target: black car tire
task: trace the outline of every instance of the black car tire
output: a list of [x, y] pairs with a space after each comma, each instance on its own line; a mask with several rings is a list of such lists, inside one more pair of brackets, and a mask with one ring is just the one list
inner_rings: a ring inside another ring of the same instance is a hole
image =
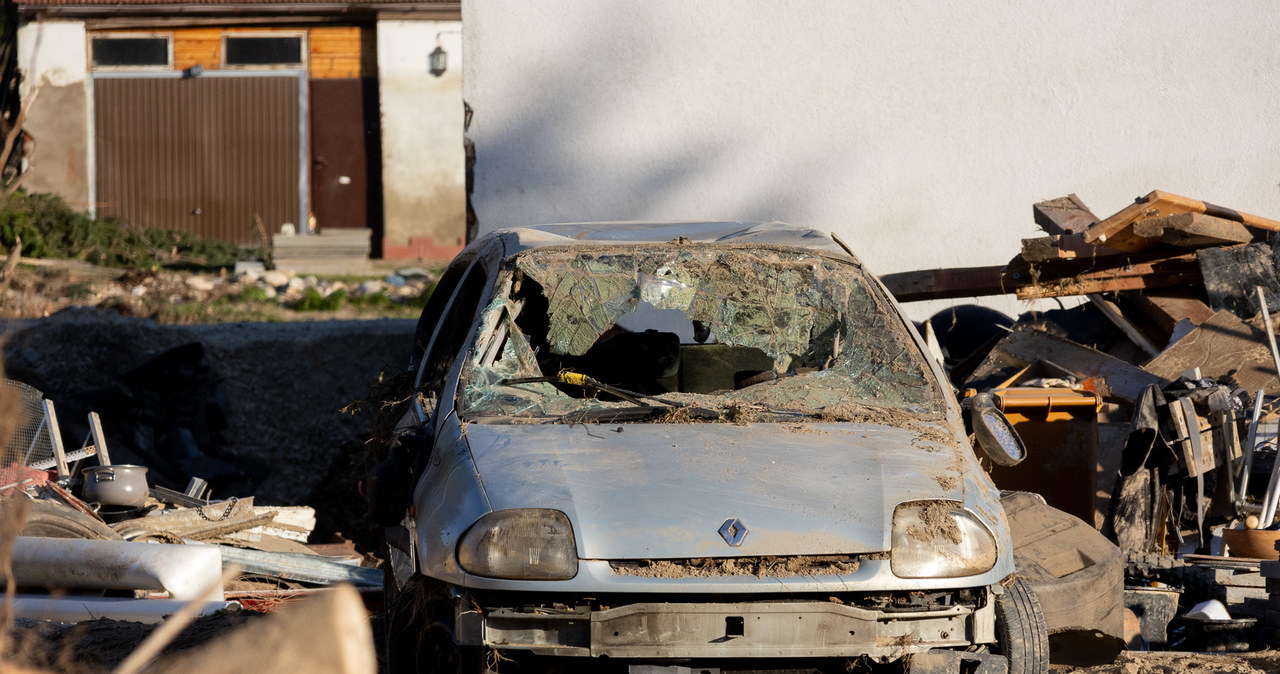
[[384, 630], [385, 660], [389, 674], [484, 674], [490, 670], [482, 666], [481, 648], [458, 646], [453, 640], [451, 624], [453, 612], [441, 584], [417, 573], [402, 587], [396, 587], [391, 571], [387, 570], [384, 576], [385, 617]]
[[1049, 643], [1045, 621], [1037, 598], [1027, 583], [1021, 579], [1015, 579], [1004, 586], [1004, 593], [997, 598], [995, 606], [997, 637], [1000, 650], [1009, 660], [1009, 674], [1043, 674], [1049, 671]]
[[13, 509], [26, 506], [25, 518], [20, 530], [19, 535], [55, 538], [69, 538], [95, 540], [125, 540], [122, 536], [102, 522], [89, 515], [67, 506], [45, 500], [30, 500], [23, 502], [18, 501], [20, 496], [0, 501], [0, 518]]

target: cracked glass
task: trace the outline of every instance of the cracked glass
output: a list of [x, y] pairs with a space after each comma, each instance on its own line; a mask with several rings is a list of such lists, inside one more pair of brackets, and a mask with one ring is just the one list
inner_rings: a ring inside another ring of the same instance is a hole
[[[708, 411], [728, 421], [784, 416], [856, 420], [877, 417], [876, 410], [938, 413], [943, 395], [920, 351], [892, 307], [879, 296], [860, 267], [844, 258], [790, 248], [667, 244], [663, 245], [551, 248], [528, 250], [509, 259], [483, 315], [480, 333], [461, 375], [459, 409], [464, 418], [513, 417], [536, 422], [573, 419], [575, 413], [641, 406], [687, 407]], [[589, 385], [562, 373], [586, 376]]]

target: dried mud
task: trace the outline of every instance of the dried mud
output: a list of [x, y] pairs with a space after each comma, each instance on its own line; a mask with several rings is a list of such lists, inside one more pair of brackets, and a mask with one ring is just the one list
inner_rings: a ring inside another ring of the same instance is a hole
[[945, 502], [933, 501], [927, 502], [921, 511], [921, 520], [923, 528], [914, 526], [908, 527], [907, 534], [914, 539], [927, 542], [943, 537], [957, 544], [963, 542], [963, 537], [959, 527], [949, 513], [954, 508]]
[[1057, 674], [1073, 673], [1084, 674], [1175, 674], [1185, 672], [1195, 672], [1199, 674], [1256, 674], [1280, 672], [1280, 652], [1270, 650], [1254, 653], [1226, 654], [1215, 654], [1172, 652], [1122, 652], [1113, 664], [1082, 668], [1053, 666], [1051, 670]]
[[859, 567], [861, 558], [854, 556], [793, 556], [789, 557], [765, 557], [711, 558], [684, 560], [644, 560], [633, 563], [610, 563], [615, 574], [655, 578], [698, 578], [728, 576], [782, 577], [820, 575], [841, 575], [855, 572]]

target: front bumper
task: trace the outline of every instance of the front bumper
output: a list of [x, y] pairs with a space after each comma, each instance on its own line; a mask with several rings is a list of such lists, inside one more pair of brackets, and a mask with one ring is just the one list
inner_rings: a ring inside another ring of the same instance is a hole
[[955, 648], [995, 642], [993, 598], [987, 589], [977, 606], [956, 605], [925, 610], [887, 611], [842, 604], [832, 601], [795, 601], [777, 600], [724, 603], [671, 602], [632, 603], [601, 609], [498, 608], [478, 610], [465, 596], [458, 604], [456, 638], [460, 644], [528, 651], [538, 655], [659, 659], [718, 658], [813, 658], [866, 656], [884, 662], [936, 648]]

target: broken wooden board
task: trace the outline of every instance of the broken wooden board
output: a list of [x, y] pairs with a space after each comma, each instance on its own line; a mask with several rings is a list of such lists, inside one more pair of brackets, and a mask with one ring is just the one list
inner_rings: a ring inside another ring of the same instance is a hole
[[[1091, 262], [1116, 265], [1092, 269], [1073, 275], [1064, 275], [1053, 279], [1046, 269], [1041, 270], [1039, 282], [1015, 285], [1015, 293], [1020, 300], [1117, 292], [1129, 290], [1144, 290], [1199, 285], [1202, 280], [1201, 270], [1193, 255], [1182, 255], [1149, 262], [1118, 264], [1106, 258], [1098, 258]], [[1113, 258], [1129, 259], [1129, 256], [1107, 256]]]
[[1106, 390], [1097, 391], [1104, 396], [1116, 396], [1133, 404], [1147, 385], [1162, 385], [1167, 382], [1159, 377], [1102, 352], [1042, 331], [1015, 330], [997, 344], [966, 382], [964, 386], [986, 390], [1006, 380], [1012, 375], [1038, 361], [1046, 360], [1066, 369], [1102, 381]]
[[952, 268], [893, 273], [881, 276], [880, 280], [899, 303], [933, 299], [947, 299], [1005, 294], [1013, 291], [1012, 285], [1007, 286], [1003, 266]]
[[1091, 212], [1075, 194], [1070, 194], [1064, 197], [1040, 202], [1033, 205], [1033, 215], [1035, 223], [1048, 234], [1053, 235], [1075, 234], [1083, 231], [1098, 222], [1098, 218]]
[[1204, 285], [1210, 306], [1216, 310], [1227, 310], [1245, 319], [1254, 317], [1261, 309], [1255, 288], [1261, 285], [1270, 307], [1280, 307], [1280, 280], [1277, 276], [1271, 248], [1265, 244], [1253, 244], [1239, 247], [1205, 249], [1198, 252], [1199, 263], [1204, 279]]
[[1193, 438], [1198, 441], [1199, 435], [1198, 428], [1193, 428], [1195, 424], [1194, 411], [1187, 412], [1184, 402], [1189, 406], [1191, 402], [1180, 399], [1170, 401], [1168, 408], [1171, 423], [1177, 436], [1172, 443], [1173, 449], [1181, 455], [1182, 460], [1181, 464], [1188, 477], [1195, 477], [1203, 474], [1205, 470], [1200, 464], [1200, 448], [1197, 441], [1193, 443]]
[[1152, 247], [1156, 242], [1138, 235], [1133, 230], [1134, 223], [1143, 219], [1186, 213], [1200, 213], [1238, 222], [1253, 227], [1270, 231], [1280, 231], [1280, 221], [1273, 220], [1200, 201], [1155, 190], [1143, 197], [1138, 198], [1134, 203], [1084, 231], [1084, 242], [1125, 251], [1140, 251]]
[[1110, 292], [1200, 285], [1201, 275], [1195, 255], [1181, 251], [1155, 251], [1150, 253], [1108, 255], [1099, 257], [1060, 259], [1029, 264], [1018, 258], [1003, 266], [934, 269], [887, 274], [879, 278], [899, 302], [984, 296], [1015, 293], [1022, 299], [1029, 299]]
[[1185, 319], [1196, 325], [1200, 324], [1211, 318], [1216, 312], [1188, 291], [1164, 290], [1166, 291], [1127, 294], [1124, 299], [1146, 315], [1157, 327], [1166, 332], [1172, 332], [1178, 321]]
[[1246, 323], [1232, 312], [1220, 311], [1142, 367], [1146, 372], [1170, 381], [1176, 380], [1184, 371], [1199, 367], [1203, 377], [1219, 380], [1229, 379], [1247, 391], [1265, 390], [1268, 394], [1280, 391], [1280, 382], [1277, 378], [1265, 334]]
[[1135, 222], [1133, 228], [1134, 233], [1138, 236], [1185, 248], [1201, 248], [1213, 246], [1227, 246], [1253, 242], [1253, 234], [1241, 223], [1200, 213], [1182, 213], [1173, 215], [1149, 218]]
[[1027, 239], [1022, 239], [1022, 259], [1029, 262], [1077, 258], [1095, 258], [1099, 256], [1114, 255], [1118, 251], [1108, 248], [1085, 243], [1082, 234], [1065, 234]]

